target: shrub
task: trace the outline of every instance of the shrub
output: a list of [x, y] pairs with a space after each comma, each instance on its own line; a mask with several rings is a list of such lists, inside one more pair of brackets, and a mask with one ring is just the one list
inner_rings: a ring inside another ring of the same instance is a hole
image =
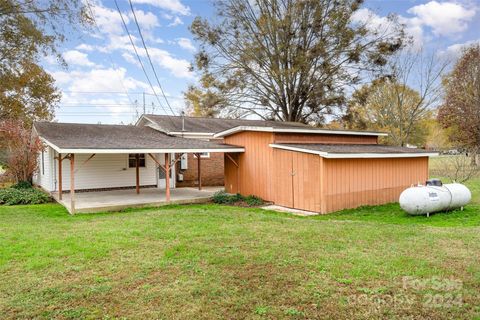
[[259, 206], [263, 204], [264, 202], [262, 198], [252, 195], [250, 195], [246, 197], [245, 196], [244, 200], [247, 204], [249, 206]]
[[40, 190], [33, 188], [26, 189], [24, 188], [7, 188], [5, 189], [0, 189], [0, 205], [6, 205], [29, 204], [38, 204], [50, 202], [51, 200], [50, 196]]
[[32, 184], [30, 182], [26, 181], [21, 181], [11, 186], [11, 188], [18, 189], [30, 189], [32, 188]]
[[243, 197], [239, 194], [232, 195], [227, 193], [224, 191], [218, 191], [213, 195], [212, 199], [214, 203], [221, 204], [232, 204], [239, 201], [243, 200]]
[[240, 194], [234, 194], [236, 195], [229, 194], [223, 191], [218, 191], [213, 195], [212, 199], [214, 203], [221, 204], [237, 204], [243, 206], [258, 206], [264, 204], [264, 201], [260, 198], [256, 196], [252, 195], [245, 197]]

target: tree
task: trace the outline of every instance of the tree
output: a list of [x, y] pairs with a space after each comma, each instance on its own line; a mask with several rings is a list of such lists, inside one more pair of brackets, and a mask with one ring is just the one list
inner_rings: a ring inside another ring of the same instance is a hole
[[88, 3], [80, 0], [61, 0], [39, 1], [0, 0], [0, 117], [20, 120], [29, 125], [35, 120], [51, 118], [54, 106], [58, 103], [60, 96], [51, 76], [48, 75], [38, 63], [42, 56], [54, 55], [62, 65], [67, 66], [57, 50], [57, 45], [65, 40], [66, 26], [74, 29], [77, 24], [86, 25], [91, 22], [87, 9]]
[[448, 61], [440, 59], [433, 54], [425, 54], [422, 50], [414, 51], [409, 47], [394, 54], [385, 66], [384, 70], [385, 76], [375, 80], [369, 85], [364, 85], [353, 94], [347, 106], [346, 114], [343, 118], [346, 128], [384, 130], [389, 133], [388, 142], [394, 145], [403, 146], [407, 144], [424, 145], [428, 132], [422, 122], [429, 118], [440, 100], [442, 91], [441, 82], [442, 74], [448, 65]]
[[10, 70], [0, 77], [0, 119], [14, 119], [23, 121], [26, 126], [31, 126], [33, 120], [51, 120], [53, 116], [53, 106], [60, 101], [61, 95], [55, 86], [53, 77], [36, 64], [28, 61], [24, 61], [18, 70]]
[[8, 120], [0, 122], [0, 135], [5, 138], [1, 142], [0, 147], [5, 148], [8, 152], [6, 164], [7, 165], [6, 176], [14, 182], [27, 181], [31, 182], [33, 174], [37, 168], [37, 156], [39, 152], [43, 150], [42, 144], [38, 138], [32, 138], [30, 127], [29, 128], [19, 121]]
[[183, 94], [186, 102], [186, 110], [189, 115], [199, 117], [216, 117], [219, 106], [222, 102], [220, 98], [209, 90], [202, 91], [198, 88], [193, 86], [189, 86], [187, 91]]
[[[418, 104], [420, 100], [419, 93], [405, 85], [386, 79], [374, 81], [371, 85], [366, 85], [362, 87], [352, 95], [352, 99], [348, 102], [348, 110], [345, 119], [350, 129], [373, 130], [388, 132], [387, 143], [393, 145], [404, 146], [408, 144], [423, 144], [422, 135], [415, 134], [420, 132], [422, 128], [420, 124], [421, 120], [427, 119], [429, 113], [425, 112], [416, 114], [414, 109]], [[411, 121], [412, 117], [416, 117], [414, 121]]]
[[362, 71], [376, 69], [386, 63], [386, 58], [403, 45], [404, 33], [394, 17], [390, 15], [388, 26], [372, 28], [368, 21], [359, 19], [357, 15], [363, 0], [343, 0], [339, 1], [323, 0], [217, 0], [219, 22], [215, 24], [197, 16], [190, 27], [196, 40], [200, 41], [200, 49], [195, 58], [194, 68], [201, 73], [200, 91], [208, 90], [223, 102], [212, 107], [235, 117], [253, 113], [262, 118], [290, 121], [323, 123], [327, 115], [344, 102], [346, 86], [359, 82]]
[[468, 149], [472, 155], [472, 160], [478, 164], [476, 158], [480, 149], [480, 45], [474, 45], [464, 50], [461, 56], [455, 64], [452, 71], [444, 78], [443, 83], [445, 94], [444, 102], [439, 109], [438, 119], [445, 128], [452, 128], [450, 137], [452, 141], [460, 146]]

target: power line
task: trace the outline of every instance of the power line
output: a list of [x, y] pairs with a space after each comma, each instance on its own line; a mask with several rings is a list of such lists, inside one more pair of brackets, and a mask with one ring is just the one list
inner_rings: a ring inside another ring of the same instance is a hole
[[[62, 92], [66, 93], [85, 94], [120, 94], [125, 95], [126, 93], [125, 92], [115, 91], [84, 91], [66, 90], [62, 90]], [[133, 92], [131, 91], [127, 94], [132, 95], [140, 95], [142, 94], [155, 96], [153, 95], [156, 95], [148, 92]], [[185, 98], [181, 96], [169, 96], [169, 99], [179, 100], [183, 100]]]
[[114, 0], [117, 10], [121, 18], [123, 25], [128, 36], [131, 44], [134, 50], [136, 56], [147, 79], [148, 82], [152, 90], [152, 91], [157, 99], [159, 104], [166, 113], [168, 113], [166, 109], [163, 106], [158, 97], [145, 69], [145, 68], [134, 43], [131, 35], [129, 31], [126, 23], [124, 19], [118, 4], [117, 0]]
[[175, 115], [175, 113], [169, 103], [164, 91], [160, 82], [153, 64], [150, 55], [140, 28], [133, 5], [131, 1], [132, 0], [128, 0], [130, 5], [130, 6], [134, 19], [139, 34], [144, 48], [149, 62], [152, 69], [158, 85], [166, 103], [173, 115]]
[[[132, 104], [133, 104], [133, 102], [124, 83], [122, 79], [118, 74], [116, 67], [110, 54], [110, 53], [107, 52], [107, 55], [110, 61], [111, 66], [112, 66], [115, 71], [115, 73], [117, 76], [122, 86], [125, 91], [125, 93]], [[101, 31], [98, 25], [96, 20], [95, 15], [91, 7], [89, 0], [85, 0], [87, 6], [89, 10], [93, 20], [95, 26], [99, 34], [101, 35]]]

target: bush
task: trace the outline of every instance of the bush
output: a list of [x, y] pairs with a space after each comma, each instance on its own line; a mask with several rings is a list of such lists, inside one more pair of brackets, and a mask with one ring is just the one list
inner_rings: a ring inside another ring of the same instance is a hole
[[6, 205], [29, 204], [38, 204], [50, 202], [51, 200], [50, 196], [40, 190], [33, 188], [26, 189], [24, 188], [7, 188], [5, 189], [0, 189], [0, 205]]
[[11, 186], [11, 188], [18, 189], [30, 189], [32, 188], [32, 184], [30, 182], [26, 181], [21, 181]]
[[213, 195], [212, 199], [214, 203], [221, 204], [232, 204], [239, 201], [243, 200], [243, 197], [239, 194], [233, 195], [229, 194], [224, 191], [218, 191]]
[[263, 204], [264, 204], [264, 200], [258, 197], [253, 195], [250, 195], [246, 197], [245, 196], [244, 200], [248, 205], [249, 206], [259, 206]]
[[223, 191], [218, 191], [213, 195], [212, 199], [214, 203], [221, 204], [231, 204], [229, 205], [236, 204], [242, 206], [258, 206], [264, 204], [264, 201], [260, 198], [256, 196], [252, 195], [245, 197], [239, 194], [232, 195], [227, 193]]

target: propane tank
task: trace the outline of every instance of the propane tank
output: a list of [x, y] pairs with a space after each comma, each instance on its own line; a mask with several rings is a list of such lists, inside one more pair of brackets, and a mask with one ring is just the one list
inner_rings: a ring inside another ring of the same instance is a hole
[[447, 184], [442, 184], [440, 180], [436, 179], [428, 180], [425, 186], [422, 185], [411, 187], [403, 191], [400, 196], [399, 201], [401, 208], [411, 215], [428, 215], [435, 212], [446, 211], [458, 208], [462, 208], [470, 202], [471, 198], [471, 192], [465, 185], [457, 183]]

